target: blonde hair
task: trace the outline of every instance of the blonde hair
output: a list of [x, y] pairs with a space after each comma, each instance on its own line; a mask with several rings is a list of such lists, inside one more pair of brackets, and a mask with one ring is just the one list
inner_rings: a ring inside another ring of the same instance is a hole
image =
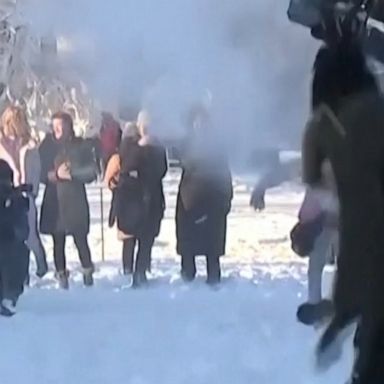
[[10, 106], [6, 108], [1, 117], [1, 132], [4, 136], [6, 132], [11, 132], [17, 138], [21, 139], [22, 144], [28, 143], [32, 137], [32, 131], [27, 118], [26, 114], [22, 108], [15, 106]]
[[141, 110], [138, 115], [137, 121], [137, 125], [139, 133], [142, 136], [144, 136], [148, 134], [148, 129], [151, 122], [151, 118], [149, 112], [146, 110]]
[[124, 127], [123, 130], [123, 135], [122, 133], [123, 138], [134, 137], [139, 136], [139, 130], [137, 124], [134, 122], [127, 122]]

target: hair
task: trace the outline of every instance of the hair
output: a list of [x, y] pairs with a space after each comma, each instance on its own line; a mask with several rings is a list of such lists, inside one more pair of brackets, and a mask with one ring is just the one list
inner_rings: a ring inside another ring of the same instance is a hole
[[141, 110], [138, 115], [137, 119], [137, 123], [138, 131], [140, 136], [144, 136], [148, 134], [148, 129], [151, 122], [151, 117], [148, 111], [146, 110]]
[[137, 125], [135, 122], [127, 122], [124, 127], [123, 130], [122, 137], [125, 138], [134, 138], [139, 136], [140, 135], [138, 126]]
[[60, 111], [53, 114], [52, 119], [53, 120], [58, 119], [62, 121], [65, 127], [65, 131], [72, 137], [75, 136], [74, 129], [74, 124], [72, 116], [68, 113], [66, 112]]
[[25, 111], [21, 108], [17, 106], [8, 106], [3, 113], [1, 119], [1, 132], [4, 136], [6, 130], [11, 131], [15, 137], [20, 139], [23, 145], [27, 143], [31, 140], [32, 136], [32, 131], [27, 118]]
[[326, 45], [320, 48], [316, 56], [313, 71], [312, 94], [312, 108], [314, 109], [323, 104], [327, 104], [335, 113], [339, 109], [340, 104], [345, 97], [351, 96], [356, 94], [369, 92], [374, 93], [379, 93], [379, 88], [373, 74], [369, 69], [366, 63], [365, 57], [361, 48], [358, 43], [353, 43], [348, 40], [344, 40], [333, 46]]

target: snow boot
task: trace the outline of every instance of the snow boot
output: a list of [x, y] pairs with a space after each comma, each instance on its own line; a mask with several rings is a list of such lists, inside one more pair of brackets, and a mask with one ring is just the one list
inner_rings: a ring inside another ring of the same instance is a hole
[[197, 271], [195, 257], [190, 255], [182, 255], [181, 260], [181, 276], [183, 280], [185, 283], [189, 283], [195, 280], [196, 275]]
[[42, 279], [48, 272], [48, 266], [46, 262], [43, 265], [38, 267], [36, 272], [36, 276], [40, 279]]
[[10, 317], [14, 316], [16, 312], [15, 307], [12, 302], [12, 301], [4, 299], [1, 303], [0, 306], [0, 316], [6, 317]]
[[67, 271], [57, 271], [55, 275], [56, 279], [58, 280], [59, 286], [61, 289], [68, 290], [69, 288], [69, 272]]
[[94, 285], [94, 280], [93, 278], [94, 268], [92, 267], [88, 268], [85, 268], [83, 271], [83, 282], [86, 287], [90, 287]]
[[220, 258], [218, 257], [213, 257], [207, 256], [207, 284], [212, 287], [216, 287], [220, 284], [221, 280], [221, 275]]
[[133, 288], [140, 288], [146, 285], [147, 285], [148, 281], [145, 272], [135, 272], [133, 276], [133, 280], [132, 285]]
[[298, 321], [306, 325], [313, 325], [317, 323], [321, 322], [332, 315], [333, 309], [333, 303], [329, 300], [323, 300], [317, 304], [305, 303], [300, 305], [298, 309], [296, 314]]
[[207, 284], [212, 287], [216, 287], [220, 284], [221, 280], [221, 276], [220, 271], [219, 273], [211, 274], [208, 276], [207, 280]]
[[196, 273], [186, 272], [188, 271], [182, 270], [181, 273], [181, 277], [185, 284], [186, 283], [190, 283], [194, 281], [196, 276]]

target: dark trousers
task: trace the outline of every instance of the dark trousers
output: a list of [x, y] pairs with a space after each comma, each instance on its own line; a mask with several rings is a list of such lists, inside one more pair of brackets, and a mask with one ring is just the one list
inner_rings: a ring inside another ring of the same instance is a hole
[[28, 275], [29, 259], [29, 251], [27, 247], [24, 243], [16, 242], [5, 244], [0, 244], [0, 301], [4, 299], [15, 301], [17, 301], [18, 297], [23, 293], [24, 287], [24, 283]]
[[[66, 258], [65, 253], [66, 235], [63, 233], [57, 233], [53, 235], [54, 256], [54, 260], [55, 266], [57, 272], [62, 272], [66, 271]], [[88, 243], [87, 235], [79, 234], [74, 234], [73, 237], [75, 245], [78, 251], [81, 264], [83, 269], [89, 269], [93, 267], [90, 250]]]
[[[208, 255], [210, 256], [206, 256], [207, 262], [207, 275], [209, 283], [217, 283], [221, 280], [221, 275], [220, 256], [214, 256]], [[182, 255], [182, 273], [184, 277], [188, 280], [192, 280], [195, 278], [197, 270], [196, 267], [196, 257], [193, 255]]]
[[[145, 271], [149, 271], [151, 267], [151, 258], [152, 250], [154, 243], [154, 237], [149, 237], [147, 238], [131, 238], [124, 240], [123, 245], [123, 268], [125, 273], [127, 274], [135, 272], [141, 274], [145, 274]], [[135, 260], [135, 255], [136, 243], [138, 246], [137, 252]]]

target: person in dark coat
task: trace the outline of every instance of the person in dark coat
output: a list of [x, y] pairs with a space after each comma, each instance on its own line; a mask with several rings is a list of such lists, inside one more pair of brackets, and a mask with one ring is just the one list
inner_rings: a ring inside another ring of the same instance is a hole
[[[0, 132], [0, 159], [5, 160], [12, 169], [14, 177], [13, 183], [15, 188], [22, 184], [28, 184], [33, 186], [33, 191], [29, 195], [29, 236], [27, 244], [31, 252], [34, 254], [37, 268], [36, 275], [41, 279], [48, 271], [48, 267], [46, 259], [46, 253], [38, 231], [38, 219], [36, 201], [39, 192], [41, 167], [37, 141], [32, 138], [32, 133], [24, 110], [19, 107], [13, 106], [9, 106], [4, 112], [1, 119], [2, 122]], [[27, 276], [25, 281], [29, 281], [29, 276]]]
[[[123, 242], [123, 267], [125, 275], [133, 275], [133, 285], [137, 287], [147, 282], [146, 271], [150, 269], [152, 248], [156, 237], [158, 236], [165, 209], [165, 202], [162, 181], [167, 171], [167, 161], [165, 148], [153, 137], [148, 133], [150, 122], [148, 114], [142, 111], [139, 115], [136, 133], [130, 134], [123, 138], [118, 155], [112, 157], [106, 171], [105, 181], [113, 191], [113, 198], [110, 217], [110, 225], [116, 224], [118, 229], [119, 237]], [[137, 243], [138, 247], [135, 263], [135, 248]]]
[[87, 238], [90, 227], [90, 214], [85, 185], [95, 180], [97, 176], [97, 168], [94, 161], [92, 151], [83, 139], [75, 137], [71, 115], [60, 112], [53, 115], [53, 133], [46, 136], [39, 149], [42, 168], [42, 181], [46, 186], [41, 209], [40, 228], [41, 233], [51, 235], [54, 243], [54, 259], [57, 277], [62, 288], [68, 288], [68, 274], [65, 253], [65, 240], [67, 235], [71, 235], [78, 250], [83, 271], [84, 284], [88, 286], [93, 285], [93, 274], [94, 270]]
[[340, 207], [339, 220], [339, 253], [337, 261], [337, 272], [333, 295], [334, 313], [320, 341], [317, 353], [319, 364], [340, 334], [349, 324], [359, 320], [360, 330], [358, 341], [359, 352], [355, 364], [352, 384], [376, 384], [384, 382], [384, 223], [384, 195], [383, 191], [384, 147], [384, 102], [374, 78], [368, 69], [360, 47], [348, 41], [343, 41], [334, 47], [323, 47], [317, 55], [314, 72], [312, 96], [314, 114], [307, 127], [303, 142], [303, 180], [314, 189], [319, 186], [321, 179], [321, 168], [325, 159], [329, 159], [334, 173]]
[[9, 164], [4, 160], [0, 160], [0, 316], [4, 316], [9, 317], [15, 314], [16, 303], [19, 297], [23, 292], [25, 278], [28, 272], [29, 260], [29, 250], [26, 244], [29, 234], [28, 216], [29, 206], [29, 201], [28, 197], [24, 196], [21, 188], [26, 187], [23, 185], [16, 189], [13, 184], [13, 171]]
[[218, 284], [221, 278], [220, 257], [225, 254], [227, 223], [227, 216], [230, 210], [233, 194], [231, 173], [225, 156], [210, 127], [208, 114], [203, 110], [192, 111], [190, 119], [191, 130], [183, 148], [180, 153], [182, 173], [177, 200], [176, 217], [177, 252], [181, 257], [181, 270], [182, 278], [186, 281], [193, 281], [196, 275], [196, 256], [203, 255], [207, 257], [207, 282], [211, 284]]

